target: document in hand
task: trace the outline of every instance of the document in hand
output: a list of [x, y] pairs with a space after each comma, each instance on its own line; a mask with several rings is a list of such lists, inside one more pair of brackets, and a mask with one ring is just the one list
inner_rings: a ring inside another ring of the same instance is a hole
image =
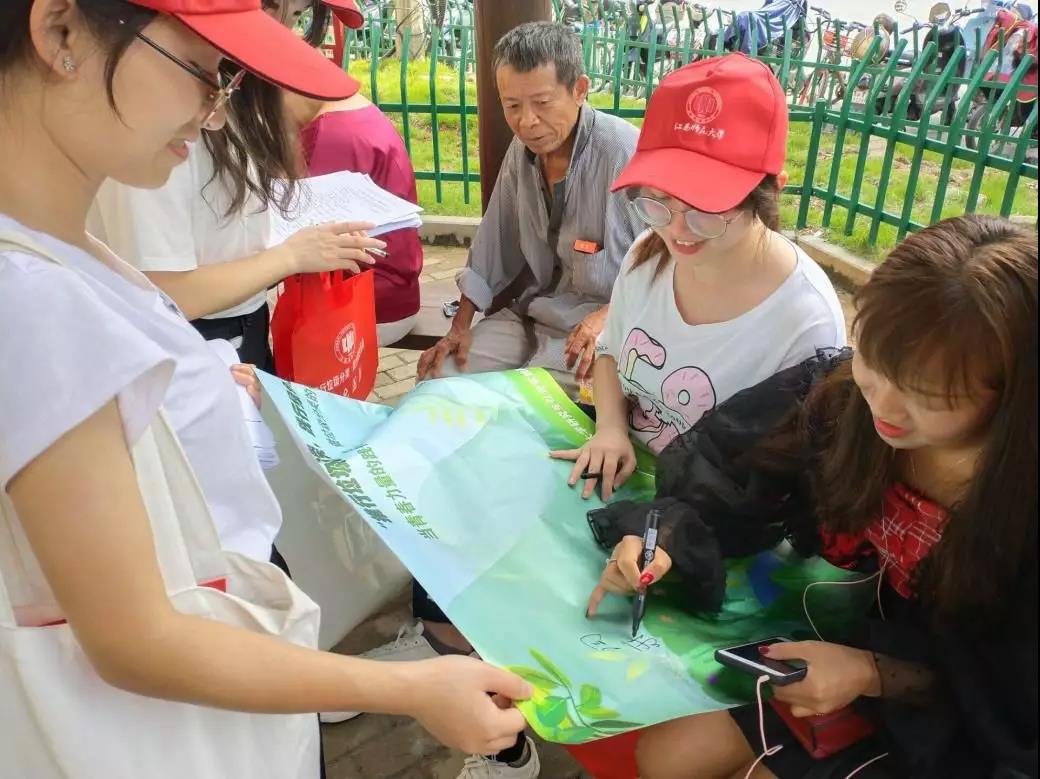
[[[244, 387], [238, 386], [237, 390], [241, 408], [248, 433], [261, 466], [265, 471], [278, 466], [279, 460], [273, 435], [263, 420], [259, 409]], [[230, 342], [220, 339], [206, 341], [212, 350], [229, 368], [240, 362], [239, 356]]]
[[377, 226], [367, 232], [373, 237], [395, 230], [421, 226], [420, 207], [380, 188], [367, 174], [345, 171], [300, 180], [297, 203], [287, 219], [273, 208], [271, 246], [281, 243], [302, 228], [329, 222], [364, 221], [373, 223]]

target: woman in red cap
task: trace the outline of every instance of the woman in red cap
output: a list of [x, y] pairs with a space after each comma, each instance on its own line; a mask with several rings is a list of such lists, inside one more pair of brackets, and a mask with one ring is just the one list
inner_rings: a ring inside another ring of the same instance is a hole
[[[8, 0], [0, 5], [0, 365], [0, 564], [0, 747], [6, 775], [41, 777], [313, 777], [319, 772], [315, 711], [348, 709], [412, 715], [444, 742], [469, 752], [494, 752], [513, 743], [524, 718], [501, 701], [526, 697], [530, 687], [513, 675], [462, 656], [412, 664], [384, 664], [314, 651], [318, 610], [275, 567], [219, 550], [211, 517], [216, 510], [244, 515], [260, 506], [278, 511], [241, 423], [233, 379], [168, 297], [85, 232], [86, 214], [101, 182], [110, 177], [137, 187], [161, 187], [203, 130], [218, 130], [239, 77], [220, 76], [222, 58], [286, 88], [323, 100], [343, 99], [357, 88], [348, 77], [265, 13], [255, 0]], [[216, 393], [212, 428], [192, 450], [207, 446], [240, 486], [241, 501], [216, 506], [199, 484], [164, 412], [207, 387]]]
[[[244, 78], [229, 111], [233, 121], [219, 132], [204, 133], [197, 143], [190, 144], [186, 161], [174, 169], [162, 188], [140, 188], [110, 178], [100, 186], [88, 218], [88, 232], [140, 271], [168, 295], [206, 340], [230, 342], [237, 351], [239, 364], [232, 369], [237, 380], [251, 388], [257, 383], [253, 366], [274, 373], [269, 334], [268, 290], [289, 275], [338, 269], [359, 270], [359, 263], [373, 262], [364, 249], [383, 249], [385, 242], [363, 235], [364, 223], [332, 223], [302, 229], [281, 244], [271, 247], [271, 211], [292, 200], [292, 185], [297, 175], [295, 148], [281, 119], [283, 90], [259, 78]], [[207, 498], [218, 507], [242, 502], [241, 483], [226, 471], [237, 471], [206, 440], [220, 412], [212, 389], [199, 391], [167, 406], [174, 429], [192, 460]], [[245, 511], [214, 510], [214, 522], [223, 549], [274, 562], [288, 572], [287, 564], [272, 543], [281, 529], [281, 515], [265, 493], [248, 496], [252, 508]], [[352, 0], [308, 1], [315, 14], [308, 43], [323, 37], [331, 12], [357, 24], [362, 18]], [[286, 27], [294, 27], [303, 7], [263, 0], [262, 8]], [[263, 88], [276, 96], [269, 104], [257, 104], [251, 97]], [[346, 87], [356, 90], [358, 85], [349, 79]]]
[[[687, 607], [704, 598], [706, 571], [720, 569], [722, 557], [748, 557], [786, 537], [801, 556], [817, 554], [854, 575], [805, 587], [800, 599], [812, 632], [752, 645], [753, 676], [734, 671], [730, 684], [742, 676], [758, 703], [677, 719], [644, 730], [637, 749], [639, 776], [649, 779], [986, 779], [1037, 777], [1037, 232], [992, 216], [967, 215], [939, 222], [909, 236], [895, 248], [856, 295], [856, 353], [822, 354], [745, 391], [697, 426], [673, 455], [666, 494], [682, 493], [661, 521], [654, 573], [679, 583]], [[638, 583], [642, 525], [630, 514], [611, 527], [611, 539], [620, 535], [591, 606], [605, 591], [630, 594]], [[774, 685], [768, 702], [763, 687], [793, 667], [808, 668], [802, 679]], [[860, 617], [844, 627], [833, 616], [858, 602]]]
[[[191, 144], [186, 163], [177, 167], [162, 188], [133, 188], [111, 178], [100, 187], [88, 219], [88, 231], [144, 274], [172, 298], [207, 340], [222, 339], [234, 343], [241, 361], [271, 373], [275, 372], [269, 341], [268, 290], [289, 275], [340, 269], [357, 270], [374, 262], [365, 249], [385, 249], [385, 242], [362, 234], [367, 224], [346, 222], [303, 228], [281, 244], [271, 245], [271, 209], [284, 209], [293, 200], [294, 188], [282, 185], [298, 177], [295, 143], [290, 143], [282, 113], [280, 90], [259, 79], [245, 78], [235, 102], [242, 107], [229, 106], [233, 122], [220, 133], [205, 133], [201, 143]], [[308, 1], [295, 4], [264, 0], [261, 7], [286, 26], [294, 27], [304, 8], [313, 9], [313, 22], [306, 38], [313, 46], [323, 40], [329, 17], [334, 14], [354, 27], [364, 21], [353, 0]], [[263, 88], [277, 96], [263, 104], [246, 98]]]
[[665, 77], [650, 99], [635, 155], [612, 186], [628, 191], [637, 214], [650, 226], [631, 249], [614, 287], [606, 326], [597, 346], [594, 380], [597, 427], [595, 436], [581, 449], [556, 452], [553, 456], [576, 461], [570, 481], [573, 486], [584, 476], [584, 495], [589, 498], [599, 481], [605, 501], [635, 470], [635, 454], [630, 434], [656, 454], [733, 394], [813, 355], [817, 349], [845, 345], [845, 325], [839, 301], [827, 276], [809, 257], [779, 232], [779, 204], [788, 127], [785, 93], [767, 66], [739, 53], [693, 63]]

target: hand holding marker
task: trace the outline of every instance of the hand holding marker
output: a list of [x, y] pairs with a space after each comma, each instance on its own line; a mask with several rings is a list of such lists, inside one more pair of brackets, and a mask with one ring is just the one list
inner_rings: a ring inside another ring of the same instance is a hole
[[[643, 536], [632, 534], [625, 535], [615, 546], [611, 556], [607, 561], [599, 582], [591, 594], [586, 609], [586, 617], [591, 618], [595, 616], [602, 601], [608, 593], [630, 596], [634, 593], [638, 596], [633, 612], [634, 627], [638, 630], [645, 608], [645, 593], [648, 586], [663, 577], [672, 567], [672, 560], [665, 549], [658, 547], [661, 509], [653, 508], [647, 514]], [[600, 520], [593, 517], [607, 510], [597, 509], [589, 513], [589, 519], [593, 534], [598, 536], [597, 527]]]
[[637, 636], [641, 622], [645, 613], [647, 588], [654, 580], [654, 574], [645, 571], [654, 560], [656, 553], [658, 529], [660, 517], [660, 509], [650, 509], [647, 514], [646, 523], [643, 538], [643, 550], [640, 568], [642, 574], [639, 581], [640, 585], [633, 606], [632, 633], [633, 639]]

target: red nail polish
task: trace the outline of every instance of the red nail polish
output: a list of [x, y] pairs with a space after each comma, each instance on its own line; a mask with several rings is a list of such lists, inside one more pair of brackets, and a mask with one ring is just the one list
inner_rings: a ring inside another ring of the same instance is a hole
[[641, 576], [639, 580], [640, 585], [644, 587], [651, 584], [656, 580], [653, 574], [649, 572], [644, 572]]
[[758, 647], [758, 650], [761, 655], [768, 656], [770, 653], [770, 647], [767, 645], [762, 645]]

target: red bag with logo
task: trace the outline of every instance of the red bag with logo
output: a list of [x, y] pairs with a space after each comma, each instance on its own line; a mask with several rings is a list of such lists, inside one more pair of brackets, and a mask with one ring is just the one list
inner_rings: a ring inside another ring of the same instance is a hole
[[322, 390], [362, 400], [368, 397], [374, 386], [378, 362], [373, 272], [367, 271], [350, 277], [339, 272], [298, 275], [285, 279], [283, 291], [277, 302], [271, 325], [276, 371], [280, 377]]

